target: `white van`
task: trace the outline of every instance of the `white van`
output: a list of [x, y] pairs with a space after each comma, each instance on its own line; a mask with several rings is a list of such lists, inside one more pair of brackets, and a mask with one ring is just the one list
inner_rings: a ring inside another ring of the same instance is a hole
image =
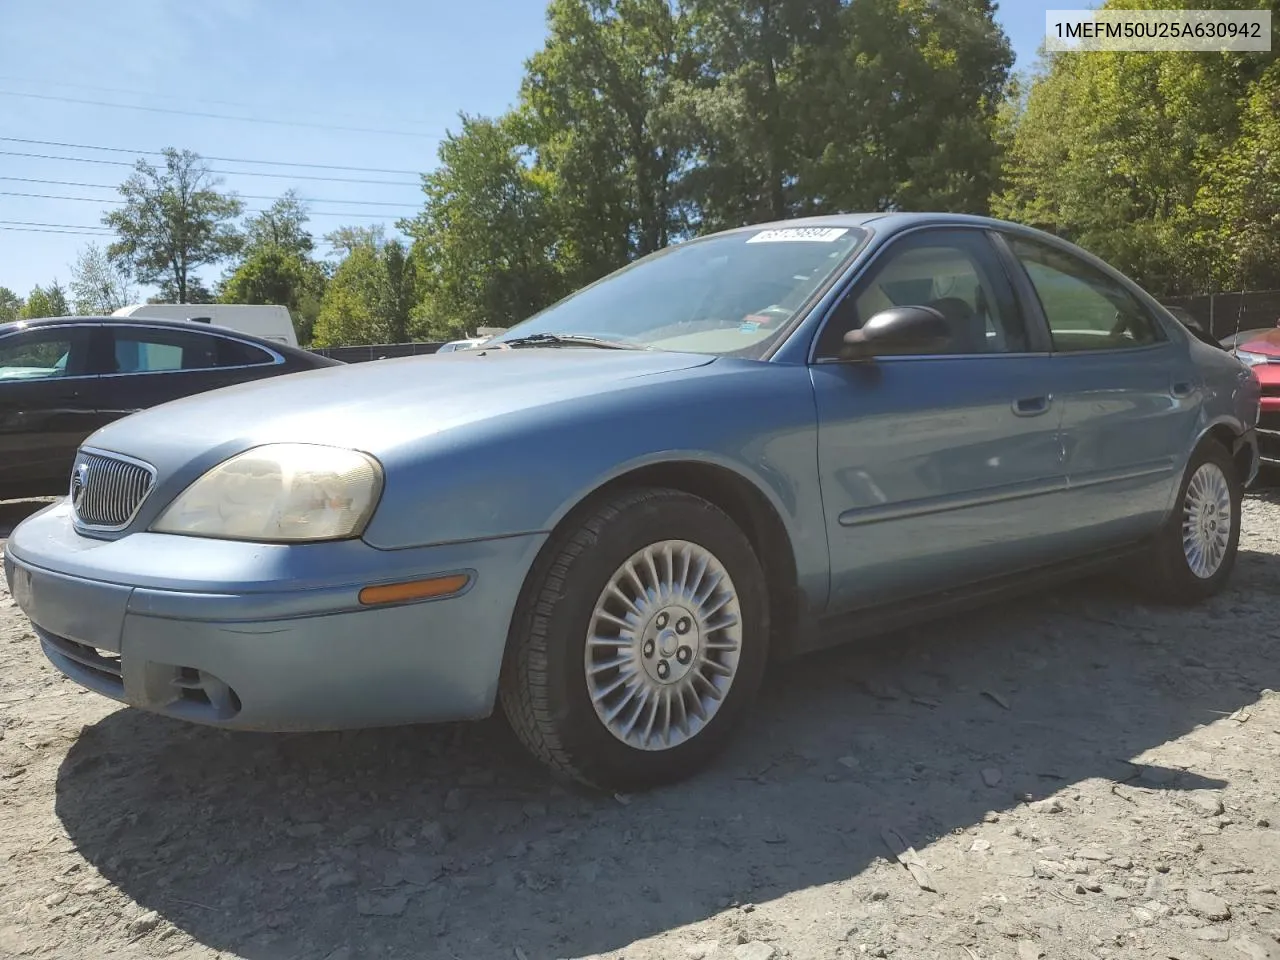
[[155, 318], [209, 323], [291, 346], [297, 347], [298, 343], [290, 314], [287, 308], [281, 305], [209, 304], [179, 304], [156, 303], [130, 305], [113, 312], [114, 317]]

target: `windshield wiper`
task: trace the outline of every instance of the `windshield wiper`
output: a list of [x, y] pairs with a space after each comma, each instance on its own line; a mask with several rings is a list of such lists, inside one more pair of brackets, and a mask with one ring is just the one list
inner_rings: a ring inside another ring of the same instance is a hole
[[604, 349], [649, 350], [653, 348], [639, 344], [613, 340], [585, 335], [549, 333], [537, 333], [495, 343], [508, 347], [531, 346], [573, 346], [577, 345], [595, 347]]

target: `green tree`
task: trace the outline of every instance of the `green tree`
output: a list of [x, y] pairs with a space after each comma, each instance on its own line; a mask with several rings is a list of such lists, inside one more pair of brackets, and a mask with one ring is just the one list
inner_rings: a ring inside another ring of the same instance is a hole
[[309, 222], [309, 212], [306, 203], [300, 199], [295, 190], [289, 190], [264, 211], [246, 220], [244, 250], [247, 256], [266, 247], [277, 247], [301, 257], [310, 256], [315, 242], [305, 225]]
[[1253, 85], [1242, 105], [1240, 134], [1209, 166], [1192, 208], [1199, 218], [1200, 232], [1191, 239], [1203, 247], [1203, 255], [1208, 264], [1206, 288], [1215, 289], [1274, 289], [1280, 286], [1280, 64], [1273, 64]]
[[0, 286], [0, 322], [10, 322], [21, 318], [23, 314], [24, 302], [22, 298], [9, 288]]
[[48, 316], [58, 317], [71, 315], [72, 311], [69, 305], [65, 290], [56, 278], [44, 291], [48, 301]]
[[103, 222], [116, 231], [118, 238], [107, 250], [113, 261], [128, 263], [141, 282], [158, 284], [179, 303], [196, 302], [196, 295], [204, 292], [193, 272], [198, 267], [226, 260], [239, 250], [243, 240], [232, 223], [243, 211], [243, 203], [234, 195], [217, 191], [220, 182], [196, 153], [169, 148], [164, 151], [165, 164], [161, 170], [140, 159], [133, 174], [118, 188], [125, 205], [104, 215]]
[[693, 82], [681, 86], [679, 113], [697, 152], [683, 187], [696, 205], [702, 230], [790, 216], [798, 209], [798, 179], [804, 124], [816, 122], [824, 133], [832, 128], [836, 79], [832, 75], [842, 38], [839, 0], [685, 0], [690, 42], [700, 68]]
[[135, 301], [136, 292], [131, 285], [127, 271], [118, 263], [113, 263], [104, 250], [96, 244], [90, 243], [81, 251], [72, 267], [70, 286], [74, 308], [80, 315], [106, 315]]
[[995, 21], [991, 0], [777, 0], [685, 0], [691, 41], [700, 68], [693, 82], [681, 86], [677, 111], [696, 150], [683, 189], [698, 213], [703, 231], [763, 220], [844, 210], [941, 209], [983, 213], [999, 172], [997, 116], [1013, 59], [1009, 43]]
[[384, 343], [405, 342], [417, 332], [414, 328], [414, 307], [416, 300], [416, 265], [401, 241], [393, 240], [379, 246], [372, 241], [356, 243], [337, 268], [326, 286], [314, 330], [313, 342], [317, 347], [359, 343]]
[[319, 311], [326, 278], [320, 265], [300, 254], [284, 247], [269, 244], [252, 250], [224, 282], [218, 300], [224, 303], [257, 304], [278, 304], [288, 307], [300, 343], [309, 343]]
[[385, 245], [380, 252], [380, 287], [375, 309], [386, 332], [387, 342], [394, 343], [407, 342], [410, 338], [414, 307], [417, 297], [416, 263], [400, 240], [393, 240]]
[[414, 239], [413, 254], [422, 301], [419, 310], [433, 335], [453, 338], [481, 326], [510, 326], [563, 295], [567, 285], [556, 259], [560, 235], [554, 205], [554, 175], [531, 165], [527, 149], [520, 144], [515, 119], [493, 120], [463, 116], [461, 132], [449, 135], [440, 146], [438, 168], [423, 178], [426, 201], [423, 213], [400, 227]]
[[323, 236], [329, 246], [331, 255], [341, 257], [349, 255], [358, 248], [367, 245], [371, 245], [376, 248], [385, 243], [385, 228], [381, 223], [370, 226], [342, 226]]
[[685, 233], [674, 188], [684, 159], [671, 123], [670, 107], [675, 82], [693, 66], [682, 54], [682, 25], [669, 0], [552, 0], [547, 11], [548, 37], [543, 48], [529, 60], [521, 94], [520, 122], [526, 126], [525, 141], [535, 148], [538, 168], [552, 175], [545, 183], [555, 189], [562, 241], [562, 269], [572, 273], [576, 282], [593, 279], [637, 256], [656, 250]]
[[[1258, 258], [1267, 256], [1269, 187], [1275, 185], [1264, 153], [1274, 119], [1273, 53], [1096, 52], [1085, 55], [1052, 54], [1032, 82], [1017, 116], [1002, 187], [992, 202], [996, 213], [1041, 227], [1076, 241], [1161, 294], [1196, 293], [1263, 279]], [[1110, 0], [1108, 8], [1181, 8], [1176, 0]], [[1237, 0], [1217, 6], [1257, 6]], [[1272, 0], [1273, 18], [1280, 17], [1280, 4]]]
[[27, 297], [22, 313], [24, 319], [67, 316], [71, 313], [64, 290], [56, 279], [47, 287], [35, 286]]
[[245, 241], [241, 259], [221, 282], [218, 300], [226, 303], [271, 304], [285, 305], [289, 309], [300, 343], [309, 343], [318, 316], [327, 276], [324, 268], [310, 256], [315, 243], [306, 226], [309, 220], [308, 209], [294, 191], [289, 191], [264, 211], [245, 222]]
[[325, 290], [313, 336], [313, 345], [320, 346], [386, 342], [380, 335], [375, 310], [379, 280], [378, 248], [373, 243], [357, 243], [352, 246], [348, 254], [338, 265]]

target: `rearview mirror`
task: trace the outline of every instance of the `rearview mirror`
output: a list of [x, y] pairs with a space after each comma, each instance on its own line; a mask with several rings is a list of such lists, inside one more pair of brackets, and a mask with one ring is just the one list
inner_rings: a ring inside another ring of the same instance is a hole
[[867, 360], [879, 356], [945, 353], [951, 341], [950, 328], [943, 314], [934, 308], [925, 306], [900, 306], [884, 310], [874, 315], [859, 329], [850, 331], [844, 335], [841, 356], [845, 360]]

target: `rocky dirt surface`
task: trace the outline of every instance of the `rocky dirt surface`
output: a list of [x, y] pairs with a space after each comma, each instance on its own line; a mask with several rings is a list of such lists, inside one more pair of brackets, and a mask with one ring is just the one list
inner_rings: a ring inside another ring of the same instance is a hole
[[759, 707], [726, 756], [701, 778], [653, 794], [612, 797], [562, 787], [523, 757], [499, 722], [315, 736], [229, 735], [142, 714], [82, 691], [49, 668], [8, 595], [0, 591], [0, 956], [111, 957], [522, 960], [591, 956], [645, 960], [873, 957], [962, 960], [1060, 958], [1280, 958], [1280, 694], [1280, 497], [1251, 496], [1233, 589], [1191, 612], [1141, 606], [1125, 591], [1100, 580], [862, 648], [827, 653], [776, 670]]

